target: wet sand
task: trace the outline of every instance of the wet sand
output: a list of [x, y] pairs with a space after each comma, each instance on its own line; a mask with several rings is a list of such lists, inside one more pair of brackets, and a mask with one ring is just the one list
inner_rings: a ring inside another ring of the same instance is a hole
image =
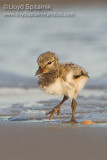
[[45, 160], [49, 159], [53, 160], [57, 159], [61, 160], [65, 159], [86, 160], [102, 160], [100, 159], [106, 160], [107, 152], [107, 128], [93, 128], [89, 126], [83, 127], [77, 127], [73, 125], [67, 127], [63, 126], [56, 126], [52, 125], [48, 126], [41, 126], [34, 123], [15, 123], [2, 122], [4, 123], [0, 123], [0, 158], [3, 160], [7, 160], [5, 159], [12, 160], [32, 160], [36, 159], [40, 160], [44, 159]]

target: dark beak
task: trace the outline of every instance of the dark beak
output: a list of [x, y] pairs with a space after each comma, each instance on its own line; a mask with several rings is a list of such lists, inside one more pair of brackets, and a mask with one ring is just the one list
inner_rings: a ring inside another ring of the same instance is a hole
[[44, 72], [44, 68], [38, 67], [40, 68], [36, 71], [35, 76], [39, 75]]

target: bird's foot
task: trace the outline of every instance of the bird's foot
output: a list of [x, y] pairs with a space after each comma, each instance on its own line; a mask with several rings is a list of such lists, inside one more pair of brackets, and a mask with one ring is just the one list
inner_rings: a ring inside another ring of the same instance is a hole
[[79, 122], [76, 121], [71, 119], [70, 121], [64, 121], [61, 123], [66, 123], [75, 124]]
[[46, 113], [46, 115], [49, 115], [50, 113], [50, 115], [49, 119], [50, 121], [57, 110], [57, 115], [60, 115], [60, 104], [58, 105], [51, 110], [50, 112]]
[[74, 124], [78, 123], [73, 117], [70, 122], [70, 123]]

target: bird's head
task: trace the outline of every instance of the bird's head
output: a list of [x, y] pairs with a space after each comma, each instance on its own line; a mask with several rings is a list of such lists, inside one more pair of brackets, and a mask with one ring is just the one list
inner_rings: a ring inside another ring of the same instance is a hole
[[49, 51], [42, 54], [38, 57], [37, 61], [39, 68], [35, 74], [35, 76], [36, 76], [43, 73], [47, 73], [52, 70], [57, 69], [57, 68], [59, 64], [59, 62], [57, 56], [56, 57], [55, 53], [49, 52]]

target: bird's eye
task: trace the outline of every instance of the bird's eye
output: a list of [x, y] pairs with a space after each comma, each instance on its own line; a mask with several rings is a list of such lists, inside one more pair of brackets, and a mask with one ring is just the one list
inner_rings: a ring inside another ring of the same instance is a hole
[[53, 62], [49, 62], [46, 64], [51, 64]]

